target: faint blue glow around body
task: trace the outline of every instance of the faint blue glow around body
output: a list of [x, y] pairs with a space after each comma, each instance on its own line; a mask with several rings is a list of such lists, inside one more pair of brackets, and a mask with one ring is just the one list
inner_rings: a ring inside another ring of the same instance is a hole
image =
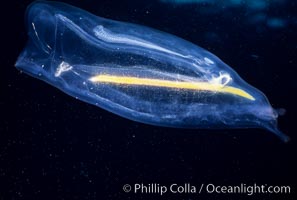
[[252, 9], [258, 10], [262, 10], [267, 8], [269, 5], [268, 1], [264, 0], [251, 0], [247, 1], [241, 1], [245, 3], [244, 4]]
[[267, 26], [271, 27], [272, 28], [283, 28], [287, 26], [287, 22], [283, 19], [279, 18], [271, 18], [267, 20]]
[[213, 4], [218, 6], [222, 5], [227, 6], [240, 6], [244, 5], [251, 8], [256, 9], [265, 9], [269, 4], [267, 0], [162, 0], [160, 1], [165, 2], [179, 4], [199, 4], [203, 3], [208, 4]]
[[287, 27], [287, 25], [291, 23], [296, 24], [294, 20], [288, 20], [287, 17], [281, 16], [274, 11], [282, 10], [282, 6], [287, 5], [285, 4], [289, 2], [286, 0], [159, 0], [164, 3], [169, 3], [177, 5], [181, 5], [194, 4], [207, 6], [209, 8], [205, 8], [206, 11], [203, 13], [211, 14], [215, 14], [225, 9], [232, 8], [243, 8], [246, 10], [246, 14], [244, 15], [246, 22], [252, 25], [261, 26], [272, 29], [279, 29]]

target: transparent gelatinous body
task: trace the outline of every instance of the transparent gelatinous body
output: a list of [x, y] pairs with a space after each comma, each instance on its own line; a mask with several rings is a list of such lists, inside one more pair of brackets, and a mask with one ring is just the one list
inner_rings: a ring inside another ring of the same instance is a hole
[[16, 67], [30, 75], [45, 81], [68, 94], [81, 100], [95, 105], [132, 120], [155, 125], [174, 127], [205, 128], [243, 128], [256, 127], [265, 128], [275, 133], [284, 140], [289, 139], [277, 129], [277, 114], [271, 106], [265, 96], [258, 90], [249, 85], [240, 78], [238, 74], [214, 55], [199, 47], [175, 36], [142, 26], [100, 18], [80, 9], [59, 2], [42, 2], [38, 1], [30, 5], [26, 14], [29, 38], [28, 44], [17, 60]]

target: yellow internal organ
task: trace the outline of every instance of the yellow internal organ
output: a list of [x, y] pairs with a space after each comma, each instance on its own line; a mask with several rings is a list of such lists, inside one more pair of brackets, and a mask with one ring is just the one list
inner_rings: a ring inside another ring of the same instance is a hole
[[241, 89], [230, 86], [225, 86], [221, 84], [216, 84], [205, 82], [184, 82], [167, 80], [157, 79], [145, 78], [141, 78], [129, 76], [120, 76], [101, 74], [91, 77], [89, 80], [96, 83], [110, 83], [124, 85], [137, 85], [144, 86], [161, 87], [181, 89], [197, 90], [208, 91], [218, 92], [223, 93], [227, 93], [237, 95], [251, 100], [255, 100], [255, 98], [248, 93]]

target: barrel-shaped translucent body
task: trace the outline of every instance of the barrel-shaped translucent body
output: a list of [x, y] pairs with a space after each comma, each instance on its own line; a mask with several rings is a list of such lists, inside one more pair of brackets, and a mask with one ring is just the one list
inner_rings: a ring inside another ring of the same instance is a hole
[[193, 128], [243, 128], [258, 127], [268, 129], [285, 140], [289, 139], [277, 129], [277, 114], [271, 106], [264, 94], [241, 79], [239, 75], [217, 57], [209, 52], [191, 43], [172, 35], [143, 26], [98, 17], [80, 9], [63, 3], [37, 1], [28, 7], [26, 17], [29, 39], [28, 43], [16, 62], [16, 67], [30, 75], [47, 82], [68, 94], [81, 100], [95, 105], [126, 118], [140, 122], [161, 126]]

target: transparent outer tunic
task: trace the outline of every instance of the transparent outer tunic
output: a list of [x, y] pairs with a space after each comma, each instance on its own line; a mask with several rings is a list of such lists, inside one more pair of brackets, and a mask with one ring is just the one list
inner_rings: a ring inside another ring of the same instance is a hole
[[288, 137], [277, 129], [277, 112], [272, 108], [264, 94], [241, 79], [237, 73], [213, 54], [191, 43], [172, 35], [143, 26], [98, 17], [80, 9], [63, 3], [37, 1], [28, 7], [26, 15], [26, 24], [28, 28], [29, 41], [16, 63], [17, 68], [60, 89], [70, 95], [124, 117], [136, 121], [160, 126], [194, 128], [244, 128], [257, 127], [267, 129], [279, 136], [282, 140], [287, 141]]

